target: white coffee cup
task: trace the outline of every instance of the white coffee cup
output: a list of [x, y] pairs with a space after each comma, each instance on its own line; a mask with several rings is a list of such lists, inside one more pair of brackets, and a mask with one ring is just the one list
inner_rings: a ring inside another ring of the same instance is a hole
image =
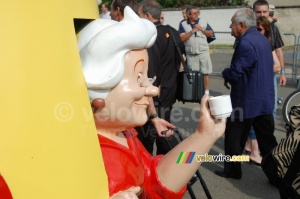
[[220, 96], [212, 97], [208, 99], [208, 102], [210, 107], [210, 111], [213, 116], [217, 119], [219, 119], [226, 118], [230, 116], [232, 111], [232, 107], [230, 95], [222, 95]]

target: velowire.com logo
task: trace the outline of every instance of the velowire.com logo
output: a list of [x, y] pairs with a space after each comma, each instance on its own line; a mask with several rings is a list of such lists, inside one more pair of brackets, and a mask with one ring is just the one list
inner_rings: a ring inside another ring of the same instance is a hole
[[178, 164], [191, 164], [194, 158], [195, 158], [197, 162], [249, 162], [250, 160], [249, 156], [247, 155], [236, 155], [232, 156], [228, 155], [224, 155], [220, 153], [219, 155], [210, 155], [206, 153], [207, 154], [201, 155], [196, 155], [196, 152], [180, 152], [176, 162]]

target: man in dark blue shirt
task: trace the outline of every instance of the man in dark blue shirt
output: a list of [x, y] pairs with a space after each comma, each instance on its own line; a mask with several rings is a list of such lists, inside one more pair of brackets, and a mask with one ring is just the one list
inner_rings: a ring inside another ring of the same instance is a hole
[[[224, 84], [227, 88], [231, 88], [231, 96], [233, 111], [230, 118], [227, 119], [225, 134], [225, 155], [233, 156], [242, 154], [252, 124], [254, 128], [261, 151], [263, 157], [276, 146], [277, 142], [274, 136], [274, 121], [272, 113], [274, 106], [273, 64], [272, 51], [271, 45], [265, 36], [259, 33], [256, 29], [256, 20], [255, 13], [249, 9], [241, 9], [236, 12], [232, 18], [232, 22], [230, 26], [232, 30], [231, 34], [239, 40], [232, 58], [230, 68], [225, 69], [222, 74], [224, 78]], [[241, 166], [241, 162], [224, 162], [224, 171], [216, 171], [215, 173], [220, 176], [230, 178], [240, 179], [242, 175]]]

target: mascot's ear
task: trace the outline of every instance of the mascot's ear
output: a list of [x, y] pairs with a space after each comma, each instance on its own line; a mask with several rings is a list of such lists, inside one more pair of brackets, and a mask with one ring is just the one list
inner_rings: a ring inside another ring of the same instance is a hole
[[99, 109], [103, 109], [105, 106], [105, 100], [101, 98], [95, 98], [97, 99], [93, 99], [91, 103], [92, 107], [94, 110], [95, 111]]

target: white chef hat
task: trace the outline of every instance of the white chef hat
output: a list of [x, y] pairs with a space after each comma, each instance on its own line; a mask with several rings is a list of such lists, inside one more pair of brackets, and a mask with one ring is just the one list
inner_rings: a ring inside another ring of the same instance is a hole
[[131, 50], [147, 48], [151, 47], [155, 42], [157, 34], [156, 28], [153, 23], [148, 20], [139, 18], [128, 5], [124, 10], [124, 19], [120, 22], [104, 19], [96, 19], [79, 32], [78, 46], [79, 48], [83, 72], [88, 90], [89, 96], [91, 101], [96, 98], [106, 98], [110, 89], [116, 86], [122, 79], [124, 72], [125, 54]]

